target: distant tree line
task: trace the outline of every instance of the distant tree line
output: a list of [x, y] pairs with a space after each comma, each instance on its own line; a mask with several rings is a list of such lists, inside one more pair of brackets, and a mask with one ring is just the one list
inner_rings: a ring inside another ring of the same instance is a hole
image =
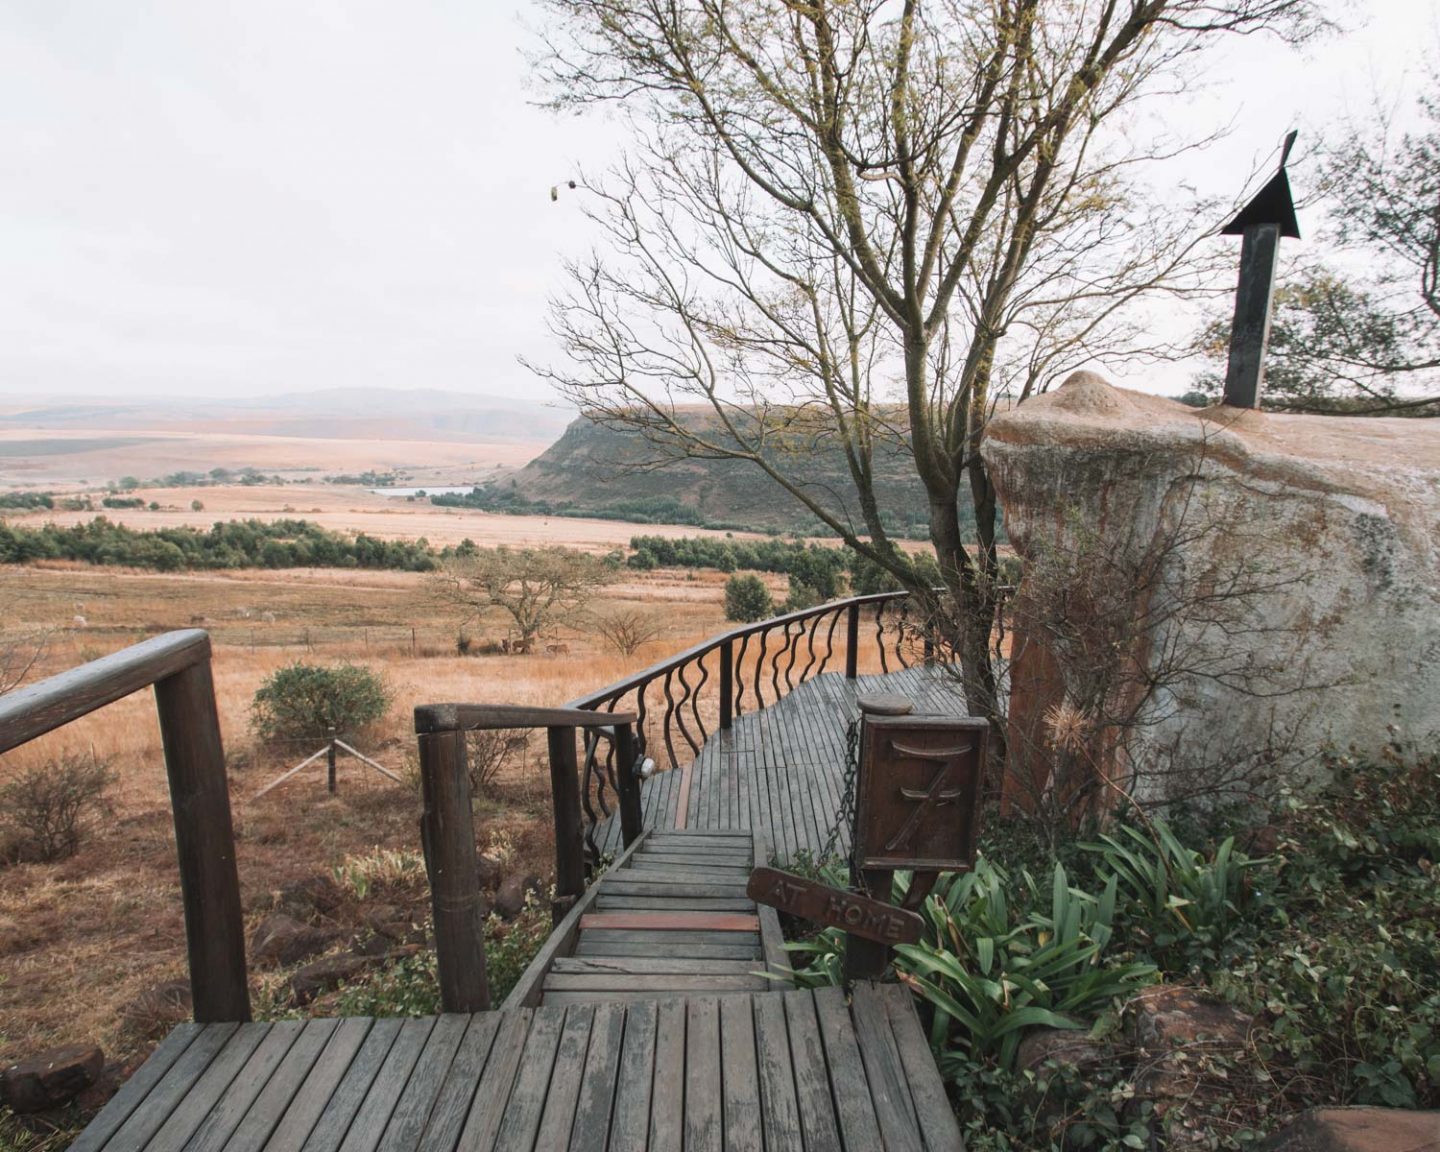
[[303, 520], [218, 522], [207, 530], [185, 527], [140, 531], [98, 517], [88, 523], [67, 527], [50, 524], [37, 527], [0, 525], [0, 563], [22, 563], [53, 558], [101, 565], [138, 567], [156, 570], [321, 567], [431, 571], [441, 555], [424, 538], [414, 541], [385, 540], [361, 533], [351, 537]]

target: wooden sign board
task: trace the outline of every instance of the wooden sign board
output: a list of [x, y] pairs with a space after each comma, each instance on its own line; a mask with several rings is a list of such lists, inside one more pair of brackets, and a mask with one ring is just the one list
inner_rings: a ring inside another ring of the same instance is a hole
[[891, 717], [866, 716], [863, 721], [857, 786], [856, 859], [861, 869], [912, 869], [920, 871], [961, 871], [974, 865], [988, 724], [979, 718], [905, 716]]
[[920, 939], [924, 923], [919, 915], [882, 901], [860, 896], [769, 867], [761, 867], [752, 871], [747, 886], [749, 898], [801, 918], [827, 926], [840, 928], [854, 935], [886, 944], [913, 943]]

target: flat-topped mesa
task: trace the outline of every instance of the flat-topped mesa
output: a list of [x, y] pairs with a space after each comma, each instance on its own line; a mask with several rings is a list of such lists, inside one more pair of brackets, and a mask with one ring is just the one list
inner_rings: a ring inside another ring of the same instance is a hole
[[1171, 400], [1115, 388], [1093, 373], [1075, 372], [1061, 387], [991, 421], [982, 447], [1013, 543], [1028, 563], [1016, 605], [1007, 796], [1029, 804], [1052, 778], [1066, 801], [1102, 803], [1101, 775], [1152, 799], [1248, 788], [1260, 771], [1301, 769], [1327, 741], [1374, 755], [1397, 737], [1422, 741], [1440, 734], [1440, 421], [1271, 414], [1225, 407], [1193, 409]]

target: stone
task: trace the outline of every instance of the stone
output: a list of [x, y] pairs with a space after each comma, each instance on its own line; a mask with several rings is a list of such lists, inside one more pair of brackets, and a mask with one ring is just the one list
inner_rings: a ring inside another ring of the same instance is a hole
[[276, 911], [284, 912], [303, 920], [309, 920], [318, 915], [327, 916], [335, 912], [344, 901], [344, 893], [331, 877], [322, 874], [310, 877], [280, 889], [275, 895], [274, 904]]
[[1372, 1107], [1314, 1108], [1302, 1113], [1283, 1129], [1269, 1137], [1262, 1147], [1265, 1152], [1440, 1152], [1440, 1111], [1417, 1111]]
[[252, 962], [257, 966], [291, 965], [320, 954], [332, 946], [338, 938], [337, 933], [302, 923], [283, 913], [276, 913], [268, 917], [258, 925], [251, 939], [249, 953]]
[[63, 1105], [97, 1082], [105, 1065], [104, 1053], [99, 1046], [82, 1044], [51, 1048], [10, 1065], [0, 1072], [0, 1099], [17, 1113], [39, 1112]]
[[542, 882], [535, 876], [512, 873], [502, 881], [496, 893], [493, 905], [494, 911], [507, 920], [513, 920], [524, 909], [528, 894], [543, 892]]
[[146, 1037], [154, 1037], [190, 1017], [193, 1007], [191, 987], [188, 980], [179, 979], [160, 983], [143, 991], [122, 1008], [121, 1015], [133, 1030]]
[[323, 993], [331, 991], [363, 974], [374, 963], [371, 958], [350, 954], [323, 958], [306, 965], [297, 971], [291, 979], [292, 1001], [296, 1006], [304, 1006]]
[[[1172, 400], [1112, 387], [1094, 373], [1077, 372], [1059, 388], [994, 417], [980, 448], [1025, 572], [1013, 604], [1008, 755], [1004, 803], [1029, 805], [1049, 787], [1072, 809], [1072, 797], [1114, 797], [1093, 778], [1124, 782], [1142, 802], [1165, 800], [1282, 773], [1293, 779], [1314, 772], [1316, 750], [1330, 743], [1374, 757], [1397, 738], [1423, 744], [1440, 730], [1440, 422], [1399, 418], [1351, 419], [1224, 408], [1193, 409]], [[1092, 715], [1097, 687], [1105, 692], [1101, 715]], [[1097, 681], [1097, 670], [1117, 670], [1108, 683]], [[1134, 716], [1124, 728], [1101, 721]]]
[[1020, 1072], [1034, 1071], [1041, 1080], [1046, 1079], [1045, 1068], [1050, 1064], [1082, 1071], [1115, 1059], [1118, 1051], [1114, 1045], [1103, 1040], [1092, 1039], [1085, 1029], [1071, 1030], [1041, 1027], [1028, 1031], [1017, 1047], [1016, 1066]]
[[490, 855], [480, 854], [477, 859], [477, 872], [480, 888], [488, 890], [492, 890], [496, 888], [504, 877], [504, 865], [502, 861]]
[[[1228, 1091], [1224, 1073], [1216, 1062], [1244, 1057], [1255, 1021], [1250, 1014], [1192, 988], [1176, 985], [1159, 985], [1142, 992], [1130, 1002], [1133, 1044], [1138, 1051], [1137, 1083], [1142, 1094], [1154, 1100], [1156, 1117], [1164, 1117], [1172, 1107], [1206, 1100]], [[1170, 1144], [1181, 1147], [1180, 1130], [1171, 1128]]]

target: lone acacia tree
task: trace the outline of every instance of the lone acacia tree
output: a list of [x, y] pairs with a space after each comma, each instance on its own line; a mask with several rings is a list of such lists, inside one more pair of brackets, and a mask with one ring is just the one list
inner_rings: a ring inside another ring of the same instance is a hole
[[432, 586], [439, 599], [463, 610], [462, 625], [491, 606], [503, 609], [512, 618], [522, 648], [529, 649], [546, 626], [577, 613], [614, 574], [601, 558], [561, 546], [515, 549], [502, 546], [444, 560], [432, 579]]
[[[1141, 161], [1185, 146], [1174, 142], [1136, 148], [1103, 127], [1150, 93], [1173, 86], [1179, 60], [1218, 33], [1270, 27], [1300, 33], [1310, 14], [1306, 0], [849, 0], [545, 0], [551, 28], [541, 65], [559, 109], [619, 101], [634, 130], [634, 147], [603, 180], [585, 182], [587, 210], [605, 233], [607, 251], [570, 266], [570, 289], [552, 302], [552, 323], [570, 363], [536, 369], [568, 391], [591, 418], [641, 429], [662, 453], [751, 460], [850, 546], [926, 598], [958, 655], [971, 708], [997, 718], [997, 683], [988, 645], [996, 599], [996, 498], [976, 448], [999, 392], [1020, 397], [1067, 368], [1136, 341], [1122, 309], [1142, 291], [1194, 287], [1193, 215], [1171, 199], [1164, 212], [1146, 211], [1129, 175]], [[891, 539], [874, 494], [874, 459], [886, 441], [907, 451], [926, 492], [929, 531], [946, 592], [937, 598]], [[810, 449], [821, 440], [843, 448], [853, 492], [837, 493], [806, 478]], [[961, 500], [973, 503], [976, 539], [962, 538]]]

